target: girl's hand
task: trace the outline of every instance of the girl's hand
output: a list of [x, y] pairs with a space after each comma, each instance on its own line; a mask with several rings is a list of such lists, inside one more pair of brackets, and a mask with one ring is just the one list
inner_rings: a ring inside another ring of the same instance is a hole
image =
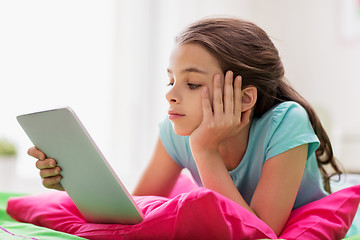
[[233, 72], [229, 71], [225, 74], [224, 89], [224, 97], [222, 96], [222, 92], [220, 75], [218, 73], [214, 76], [213, 99], [213, 108], [211, 104], [208, 87], [203, 87], [202, 92], [203, 121], [193, 132], [190, 136], [190, 143], [192, 150], [203, 150], [213, 152], [219, 151], [219, 146], [222, 141], [238, 134], [250, 121], [250, 114], [251, 110], [248, 110], [242, 113], [242, 102], [241, 91], [242, 81], [241, 76], [236, 76], [233, 89]]
[[62, 176], [60, 175], [61, 169], [60, 167], [55, 165], [57, 164], [55, 160], [50, 158], [46, 158], [45, 154], [41, 151], [35, 147], [33, 147], [28, 150], [28, 155], [29, 155], [37, 159], [36, 166], [40, 171], [40, 175], [42, 179], [42, 183], [46, 188], [59, 190], [63, 191], [64, 190], [60, 183]]

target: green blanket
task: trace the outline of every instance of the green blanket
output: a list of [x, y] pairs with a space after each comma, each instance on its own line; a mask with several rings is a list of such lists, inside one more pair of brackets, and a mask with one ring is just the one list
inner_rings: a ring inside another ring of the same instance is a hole
[[21, 194], [5, 193], [0, 193], [0, 239], [13, 240], [27, 239], [38, 240], [57, 240], [61, 239], [68, 240], [66, 239], [73, 240], [80, 240], [85, 238], [78, 237], [46, 228], [33, 225], [34, 224], [21, 223], [14, 220], [6, 213], [6, 207], [8, 198], [12, 196], [18, 196]]
[[360, 240], [360, 235], [357, 235], [350, 237], [344, 239], [349, 240]]

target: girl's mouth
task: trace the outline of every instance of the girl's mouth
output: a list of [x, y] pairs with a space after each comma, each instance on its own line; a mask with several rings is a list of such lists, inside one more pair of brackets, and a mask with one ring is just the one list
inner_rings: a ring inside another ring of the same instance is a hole
[[186, 115], [178, 113], [172, 110], [169, 110], [168, 113], [168, 118], [171, 120], [175, 120], [183, 117]]

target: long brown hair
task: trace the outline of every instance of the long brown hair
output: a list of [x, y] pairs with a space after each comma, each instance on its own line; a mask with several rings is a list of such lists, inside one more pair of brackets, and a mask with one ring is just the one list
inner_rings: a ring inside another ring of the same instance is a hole
[[[258, 92], [258, 98], [254, 110], [253, 117], [260, 117], [272, 107], [282, 102], [289, 101], [294, 101], [300, 104], [307, 112], [313, 128], [320, 141], [320, 145], [316, 152], [316, 156], [319, 168], [322, 174], [324, 182], [324, 189], [330, 193], [330, 177], [334, 175], [340, 176], [341, 172], [334, 157], [330, 140], [317, 115], [311, 106], [298, 92], [294, 90], [286, 80], [284, 76], [284, 68], [279, 55], [278, 51], [266, 33], [260, 28], [252, 23], [238, 19], [228, 18], [211, 18], [199, 21], [191, 25], [182, 32], [176, 39], [177, 44], [194, 43], [202, 45], [217, 58], [220, 65], [224, 73], [229, 70], [234, 71], [234, 76], [241, 75], [243, 80], [243, 87], [251, 85], [256, 87]], [[333, 173], [329, 174], [325, 165], [329, 165], [333, 168]]]

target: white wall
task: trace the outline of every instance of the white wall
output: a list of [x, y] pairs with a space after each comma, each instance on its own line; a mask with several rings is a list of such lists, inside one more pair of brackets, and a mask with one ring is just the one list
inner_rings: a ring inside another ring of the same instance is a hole
[[[18, 174], [30, 175], [38, 179], [37, 172], [33, 167], [34, 161], [27, 158], [25, 152], [29, 143], [14, 119], [17, 114], [49, 107], [69, 105], [74, 108], [125, 184], [132, 189], [150, 157], [158, 132], [158, 123], [166, 116], [167, 104], [164, 96], [168, 81], [166, 71], [169, 56], [175, 36], [188, 24], [200, 18], [211, 16], [234, 16], [253, 21], [268, 32], [278, 47], [286, 68], [286, 74], [291, 83], [319, 110], [326, 126], [334, 137], [335, 153], [343, 159], [355, 159], [348, 148], [358, 149], [360, 114], [357, 110], [357, 105], [360, 101], [360, 67], [360, 40], [351, 40], [342, 33], [341, 3], [354, 0], [306, 0], [300, 1], [270, 0], [172, 0], [73, 0], [59, 1], [37, 0], [32, 1], [20, 0], [8, 1], [0, 0], [0, 100], [1, 104], [0, 121], [0, 138], [4, 136], [17, 143], [20, 150]], [[350, 166], [360, 166], [356, 161]], [[350, 138], [351, 144], [345, 143]]]
[[[18, 160], [17, 172], [20, 177], [30, 177], [39, 179], [38, 172], [34, 166], [35, 161], [26, 155], [26, 151], [31, 144], [16, 121], [16, 115], [28, 112], [68, 105], [74, 108], [98, 144], [107, 156], [112, 155], [111, 144], [112, 140], [113, 110], [113, 69], [115, 25], [115, 1], [77, 0], [51, 1], [45, 0], [13, 0], [11, 1], [0, 1], [0, 131], [0, 138], [6, 138], [14, 142], [18, 147]], [[0, 170], [6, 171], [1, 165]]]

